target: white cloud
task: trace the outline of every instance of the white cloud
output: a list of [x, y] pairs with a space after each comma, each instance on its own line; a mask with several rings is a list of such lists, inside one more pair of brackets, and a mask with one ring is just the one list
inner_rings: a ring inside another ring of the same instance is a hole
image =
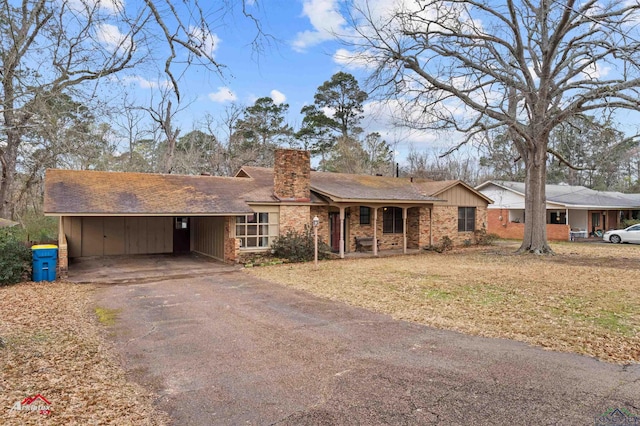
[[302, 15], [308, 17], [314, 30], [308, 30], [297, 33], [295, 40], [291, 43], [295, 51], [303, 51], [307, 48], [335, 38], [335, 34], [341, 31], [346, 24], [345, 20], [339, 11], [339, 0], [304, 0], [303, 5], [303, 11]]
[[123, 52], [129, 50], [132, 46], [132, 39], [128, 35], [121, 33], [119, 29], [115, 26], [110, 24], [99, 24], [96, 28], [96, 37], [98, 41], [109, 48]]
[[[92, 13], [96, 10], [101, 10], [114, 15], [124, 10], [124, 0], [68, 0], [66, 3], [67, 7], [76, 12], [84, 15], [88, 15]], [[61, 2], [64, 0], [58, 0]]]
[[274, 89], [270, 92], [270, 96], [275, 104], [278, 105], [282, 104], [287, 101], [286, 100], [286, 95], [279, 91]]
[[609, 74], [611, 68], [606, 66], [603, 67], [596, 63], [591, 63], [586, 66], [586, 68], [582, 71], [582, 75], [584, 79], [595, 80], [605, 77]]
[[211, 33], [199, 27], [189, 26], [189, 37], [196, 47], [212, 58], [214, 57], [215, 53], [219, 46], [221, 40], [215, 33]]
[[348, 69], [355, 70], [370, 70], [376, 67], [376, 60], [371, 52], [354, 52], [340, 47], [334, 54], [333, 57], [334, 62]]
[[219, 87], [217, 91], [208, 94], [209, 99], [214, 102], [222, 103], [227, 102], [231, 102], [237, 100], [237, 95], [227, 87]]

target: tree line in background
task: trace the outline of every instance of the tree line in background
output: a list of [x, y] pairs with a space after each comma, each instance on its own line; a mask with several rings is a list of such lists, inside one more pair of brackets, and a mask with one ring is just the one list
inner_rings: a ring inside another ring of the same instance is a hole
[[[269, 97], [258, 98], [253, 105], [243, 107], [234, 103], [227, 107], [223, 117], [206, 116], [200, 128], [183, 133], [173, 120], [181, 108], [172, 105], [172, 92], [166, 92], [151, 106], [140, 107], [127, 102], [108, 123], [70, 95], [46, 96], [32, 119], [33, 124], [24, 133], [18, 156], [17, 177], [11, 212], [13, 218], [19, 220], [27, 214], [41, 212], [44, 172], [48, 168], [159, 173], [231, 175], [244, 165], [272, 167], [274, 151], [278, 146], [310, 150], [319, 170], [333, 172], [391, 175], [395, 172], [392, 147], [377, 132], [365, 134], [361, 126], [367, 93], [362, 90], [353, 75], [340, 71], [318, 87], [313, 103], [302, 108], [303, 121], [297, 130], [287, 123], [288, 103], [277, 104]], [[640, 150], [609, 122], [602, 122], [590, 117], [561, 124], [551, 135], [550, 146], [570, 163], [571, 167], [550, 157], [548, 167], [548, 182], [582, 185], [599, 190], [640, 191]], [[431, 151], [421, 151], [411, 148], [399, 170], [400, 174], [437, 180], [460, 179], [472, 185], [491, 179], [523, 181], [524, 165], [506, 134], [488, 132], [471, 147], [444, 155]]]

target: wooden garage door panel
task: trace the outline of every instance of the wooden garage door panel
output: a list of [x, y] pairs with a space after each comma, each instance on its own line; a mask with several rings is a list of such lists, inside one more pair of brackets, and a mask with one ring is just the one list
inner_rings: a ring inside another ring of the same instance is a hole
[[147, 242], [148, 237], [147, 226], [148, 218], [142, 217], [130, 217], [125, 219], [127, 250], [127, 254], [149, 254]]
[[104, 255], [119, 255], [126, 254], [125, 249], [125, 238], [124, 225], [125, 221], [123, 217], [106, 217], [104, 220]]
[[100, 256], [104, 255], [103, 244], [104, 235], [103, 230], [103, 217], [84, 217], [82, 220], [82, 235], [81, 252], [83, 257], [90, 256]]

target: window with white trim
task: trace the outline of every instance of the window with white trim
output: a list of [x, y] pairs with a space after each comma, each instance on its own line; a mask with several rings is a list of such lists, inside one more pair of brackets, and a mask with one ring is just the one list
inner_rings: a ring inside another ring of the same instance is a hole
[[278, 215], [266, 212], [257, 212], [252, 214], [240, 216], [236, 216], [236, 238], [240, 239], [240, 247], [243, 249], [265, 249], [269, 247], [278, 234]]

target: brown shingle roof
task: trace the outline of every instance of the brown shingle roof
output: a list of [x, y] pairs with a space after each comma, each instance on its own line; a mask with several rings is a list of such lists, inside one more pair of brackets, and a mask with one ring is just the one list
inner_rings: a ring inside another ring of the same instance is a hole
[[336, 201], [345, 200], [368, 200], [404, 202], [422, 202], [439, 201], [438, 198], [430, 196], [419, 191], [409, 178], [404, 178], [336, 173], [318, 172], [311, 172], [311, 189], [329, 196]]
[[[49, 214], [162, 215], [197, 214], [210, 215], [240, 214], [252, 212], [249, 203], [274, 203], [278, 201], [273, 195], [273, 169], [257, 167], [244, 167], [235, 177], [226, 177], [85, 171], [61, 170], [51, 169], [46, 171], [44, 210]], [[439, 201], [438, 194], [461, 181], [431, 181], [416, 179], [320, 172], [311, 172], [312, 203], [325, 204], [324, 196], [336, 202], [359, 201], [421, 203]]]
[[63, 170], [50, 169], [46, 171], [44, 213], [61, 214], [144, 214], [161, 215], [184, 214], [231, 214], [252, 212], [246, 201], [274, 202], [271, 186], [267, 187], [257, 180], [225, 177], [176, 175]]
[[[439, 199], [423, 192], [411, 182], [410, 178], [399, 178], [384, 176], [377, 176], [322, 172], [311, 171], [311, 189], [319, 194], [327, 196], [335, 201], [356, 200], [373, 200], [383, 202], [390, 201], [403, 202], [422, 202], [439, 201]], [[273, 169], [269, 168], [244, 166], [238, 174], [244, 174], [265, 182], [273, 182]]]

